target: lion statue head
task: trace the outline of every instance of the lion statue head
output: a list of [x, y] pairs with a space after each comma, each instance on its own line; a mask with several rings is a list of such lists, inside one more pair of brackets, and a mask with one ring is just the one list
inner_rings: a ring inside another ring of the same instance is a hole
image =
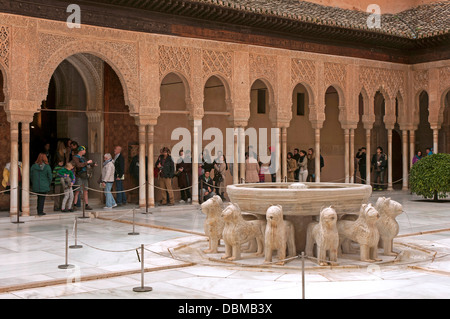
[[283, 213], [282, 206], [280, 205], [273, 205], [268, 208], [266, 212], [266, 219], [268, 224], [273, 225], [278, 225], [283, 219]]
[[403, 213], [403, 206], [399, 203], [395, 201], [390, 198], [380, 197], [377, 201], [375, 205], [375, 207], [379, 212], [381, 214], [385, 214], [389, 216], [390, 217], [394, 218]]
[[330, 206], [329, 207], [323, 208], [320, 212], [320, 223], [327, 228], [331, 228], [335, 226], [336, 226], [337, 220], [337, 214], [335, 210], [335, 209]]
[[220, 216], [222, 209], [223, 203], [221, 198], [217, 195], [214, 196], [203, 203], [201, 205], [201, 211], [208, 216], [211, 214], [218, 215]]

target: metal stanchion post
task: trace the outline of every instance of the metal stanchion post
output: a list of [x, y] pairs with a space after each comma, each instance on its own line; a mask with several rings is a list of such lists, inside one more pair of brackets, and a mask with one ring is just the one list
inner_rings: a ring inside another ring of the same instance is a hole
[[133, 288], [133, 291], [138, 292], [145, 292], [152, 291], [152, 287], [148, 287], [144, 286], [144, 246], [145, 245], [141, 244], [141, 285], [142, 286]]
[[82, 248], [83, 247], [82, 245], [78, 245], [77, 242], [77, 230], [78, 220], [77, 222], [78, 218], [76, 216], [75, 218], [75, 244], [70, 246], [69, 247], [69, 248], [74, 249]]
[[139, 233], [137, 232], [135, 232], [135, 209], [133, 209], [133, 232], [127, 234], [130, 235], [139, 235]]
[[74, 265], [72, 265], [68, 264], [68, 229], [66, 229], [66, 237], [65, 254], [65, 264], [61, 265], [58, 266], [59, 269], [67, 269], [74, 268]]
[[21, 221], [20, 221], [19, 217], [20, 215], [20, 186], [18, 186], [17, 189], [17, 219], [14, 223], [13, 221], [14, 224], [20, 224], [25, 222]]
[[305, 299], [305, 269], [304, 271], [305, 265], [304, 257], [304, 253], [303, 251], [301, 255], [302, 263], [302, 299]]

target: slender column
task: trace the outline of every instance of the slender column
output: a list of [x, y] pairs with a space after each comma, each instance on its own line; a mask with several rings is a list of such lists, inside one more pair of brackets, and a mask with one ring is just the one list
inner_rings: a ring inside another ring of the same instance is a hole
[[392, 184], [392, 129], [387, 129], [388, 143], [388, 185], [387, 190], [391, 190], [393, 189]]
[[415, 130], [410, 130], [409, 133], [409, 139], [410, 147], [409, 145], [410, 151], [410, 155], [409, 153], [410, 161], [409, 159], [410, 167], [412, 167], [412, 163], [415, 153]]
[[320, 147], [320, 130], [321, 129], [317, 128], [315, 130], [315, 150], [314, 148], [315, 154], [315, 182], [320, 182], [320, 173], [321, 175], [320, 168], [320, 156], [321, 152]]
[[345, 153], [344, 157], [345, 167], [345, 183], [349, 183], [349, 175], [350, 177], [349, 170], [350, 165], [349, 158], [349, 129], [344, 129], [345, 148], [344, 154]]
[[200, 145], [199, 140], [199, 136], [201, 136], [201, 132], [202, 120], [200, 119], [193, 119], [193, 136], [192, 159], [192, 204], [197, 204], [199, 203], [198, 199], [199, 195], [199, 185], [198, 187], [199, 181], [198, 168], [200, 151], [199, 150]]
[[[141, 208], [145, 208], [146, 206], [146, 189], [143, 185], [144, 185], [146, 181], [145, 176], [146, 172], [145, 171], [145, 158], [146, 136], [146, 125], [139, 125], [139, 164], [140, 162], [139, 169], [139, 186], [141, 186], [139, 189], [139, 207]], [[151, 167], [149, 167], [150, 171]]]
[[245, 182], [245, 131], [244, 127], [239, 127], [238, 129], [239, 137], [238, 142], [239, 152], [238, 159], [240, 167], [240, 183], [243, 179]]
[[233, 163], [233, 184], [238, 184], [239, 182], [239, 158], [238, 139], [238, 128], [235, 127], [234, 130], [233, 138], [234, 140], [234, 145], [233, 152], [234, 150]]
[[148, 207], [155, 207], [155, 198], [154, 193], [155, 188], [154, 171], [153, 169], [154, 165], [154, 125], [148, 125], [147, 134], [147, 155], [148, 153], [147, 164], [148, 169], [147, 173], [148, 187], [147, 191], [148, 193], [147, 195]]
[[407, 157], [408, 151], [408, 131], [406, 130], [402, 130], [402, 148], [403, 146], [402, 152], [403, 156], [402, 157], [403, 179], [402, 189], [404, 190], [408, 190], [408, 155]]
[[354, 140], [354, 129], [350, 129], [350, 159], [349, 157], [350, 163], [350, 183], [355, 183], [355, 178], [354, 174], [355, 166], [354, 157], [355, 159]]
[[30, 123], [22, 123], [22, 216], [30, 216], [29, 190], [30, 188], [30, 128]]
[[438, 141], [439, 129], [435, 128], [433, 128], [433, 154], [437, 154], [438, 152]]
[[370, 172], [371, 164], [371, 160], [370, 156], [371, 144], [370, 140], [371, 138], [371, 131], [370, 129], [366, 129], [366, 184], [369, 185], [371, 184], [371, 170]]
[[285, 181], [285, 178], [287, 178], [287, 129], [286, 127], [282, 127], [281, 129], [281, 133], [282, 151], [282, 177], [281, 175], [282, 181]]
[[10, 169], [10, 215], [16, 215], [18, 212], [18, 206], [17, 208], [18, 200], [18, 189], [17, 191], [18, 183], [18, 139], [19, 135], [18, 126], [18, 122], [13, 122], [13, 120], [10, 124], [11, 142], [11, 146]]
[[276, 172], [276, 182], [281, 182], [281, 145], [280, 140], [281, 136], [280, 132], [280, 128], [273, 128], [274, 131], [275, 129], [276, 139], [275, 151], [276, 153], [276, 160], [277, 162], [275, 166]]

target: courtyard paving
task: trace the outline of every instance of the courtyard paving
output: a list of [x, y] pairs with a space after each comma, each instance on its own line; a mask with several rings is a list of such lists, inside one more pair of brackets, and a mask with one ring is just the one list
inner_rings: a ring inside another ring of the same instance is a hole
[[[42, 217], [33, 216], [20, 218], [23, 223], [17, 224], [5, 212], [0, 218], [0, 299], [7, 299], [178, 299], [232, 299], [236, 300], [257, 299], [363, 299], [418, 299], [450, 299], [450, 200], [437, 203], [423, 200], [404, 191], [389, 192], [374, 192], [370, 201], [374, 203], [379, 196], [388, 196], [402, 203], [405, 213], [396, 218], [400, 225], [400, 232], [394, 243], [394, 249], [401, 253], [396, 257], [386, 257], [379, 253], [383, 260], [376, 263], [365, 263], [357, 261], [357, 256], [343, 256], [338, 266], [318, 266], [311, 260], [305, 259], [305, 280], [302, 286], [302, 262], [300, 257], [292, 259], [285, 266], [263, 265], [263, 259], [247, 255], [241, 261], [233, 263], [220, 261], [220, 254], [206, 255], [201, 252], [208, 245], [203, 230], [204, 215], [197, 206], [182, 204], [169, 208], [158, 207], [145, 212], [130, 204], [118, 210], [104, 211], [99, 204], [94, 206], [94, 213], [86, 213], [83, 219], [81, 213], [49, 213]], [[132, 290], [143, 285], [152, 287], [152, 291], [139, 293]], [[83, 245], [80, 249], [69, 248], [66, 256], [66, 232], [69, 245]], [[141, 272], [142, 244], [144, 248], [144, 277]], [[61, 269], [57, 266], [72, 264], [72, 269]]]

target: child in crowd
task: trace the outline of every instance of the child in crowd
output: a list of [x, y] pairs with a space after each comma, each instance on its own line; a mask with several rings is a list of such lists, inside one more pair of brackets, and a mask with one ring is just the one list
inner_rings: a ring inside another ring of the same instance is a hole
[[73, 204], [74, 195], [73, 191], [73, 187], [75, 180], [75, 176], [73, 172], [73, 164], [70, 162], [68, 162], [63, 169], [60, 170], [58, 174], [60, 178], [61, 184], [64, 191], [64, 196], [61, 207], [61, 212], [73, 212], [72, 204]]

